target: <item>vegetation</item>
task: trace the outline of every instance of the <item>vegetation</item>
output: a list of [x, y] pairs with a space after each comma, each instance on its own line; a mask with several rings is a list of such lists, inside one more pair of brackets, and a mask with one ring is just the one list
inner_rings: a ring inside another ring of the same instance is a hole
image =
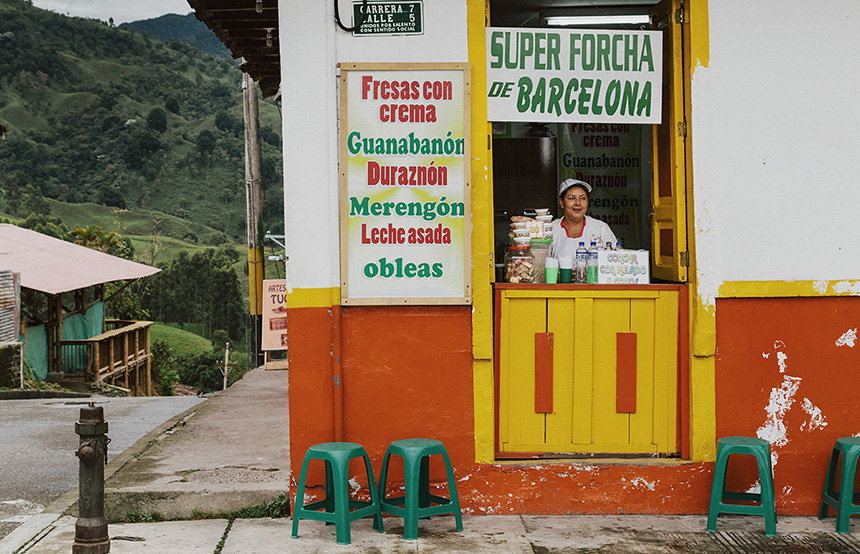
[[[85, 202], [132, 211], [151, 210], [202, 224], [223, 234], [221, 238], [241, 241], [245, 234], [244, 148], [242, 127], [243, 109], [240, 72], [235, 62], [205, 54], [178, 39], [165, 42], [93, 20], [68, 17], [39, 9], [24, 0], [0, 0], [0, 122], [8, 127], [6, 140], [0, 141], [0, 188], [4, 188], [0, 211], [16, 218], [32, 214], [51, 215], [51, 199], [75, 204]], [[282, 184], [278, 129], [281, 125], [276, 105], [264, 100], [260, 104], [261, 125], [265, 129], [263, 145], [266, 226], [278, 229], [282, 218]], [[79, 221], [69, 225], [85, 227], [99, 222]], [[199, 235], [193, 242], [215, 239]]]
[[[153, 331], [157, 386], [166, 394], [180, 377], [205, 390], [220, 390], [222, 377], [212, 360], [222, 364], [225, 341], [236, 349], [230, 360], [247, 365], [247, 264], [243, 252], [245, 224], [244, 143], [241, 74], [223, 45], [193, 15], [171, 16], [116, 27], [98, 21], [72, 18], [39, 9], [26, 0], [0, 0], [0, 125], [6, 136], [0, 143], [0, 220], [128, 259], [163, 268], [161, 273], [120, 290], [123, 282], [107, 286], [109, 317], [156, 320], [200, 334], [202, 343], [192, 346], [179, 329], [157, 325]], [[282, 182], [278, 108], [272, 101], [260, 101], [265, 230], [282, 228]], [[232, 383], [243, 374], [238, 368], [229, 375]]]

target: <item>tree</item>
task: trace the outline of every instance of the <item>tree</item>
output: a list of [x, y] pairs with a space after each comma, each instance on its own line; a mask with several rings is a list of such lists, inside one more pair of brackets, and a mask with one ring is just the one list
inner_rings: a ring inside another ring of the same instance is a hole
[[150, 284], [143, 297], [142, 304], [158, 321], [203, 325], [203, 335], [211, 337], [215, 330], [224, 329], [232, 340], [240, 340], [244, 337], [245, 319], [243, 301], [238, 278], [233, 266], [239, 255], [234, 249], [211, 248], [191, 254], [184, 250], [168, 264], [162, 267], [162, 272], [148, 280]]
[[26, 188], [27, 197], [25, 202], [25, 206], [31, 213], [47, 215], [50, 215], [50, 207], [41, 190], [28, 184]]
[[147, 117], [147, 124], [149, 128], [159, 132], [165, 132], [167, 129], [167, 118], [166, 113], [163, 109], [156, 107], [150, 111]]
[[73, 238], [66, 224], [58, 217], [53, 217], [43, 214], [30, 214], [26, 219], [18, 224], [20, 227], [32, 230], [48, 236], [71, 242]]
[[241, 131], [241, 126], [238, 120], [226, 112], [222, 111], [215, 114], [215, 125], [219, 130], [227, 132], [234, 133]]
[[77, 227], [71, 231], [74, 243], [122, 258], [129, 259], [133, 259], [133, 248], [128, 240], [124, 238], [121, 234], [113, 232], [105, 233], [100, 225], [91, 225], [85, 228]]
[[214, 151], [216, 144], [215, 134], [208, 130], [204, 130], [199, 133], [197, 140], [197, 148], [201, 153], [208, 154], [212, 153]]
[[180, 113], [180, 105], [176, 97], [169, 97], [165, 103], [165, 108], [172, 113], [179, 115]]
[[17, 177], [14, 173], [7, 176], [4, 187], [6, 199], [6, 210], [9, 214], [14, 216], [18, 214], [21, 206], [22, 196], [21, 190], [19, 186]]

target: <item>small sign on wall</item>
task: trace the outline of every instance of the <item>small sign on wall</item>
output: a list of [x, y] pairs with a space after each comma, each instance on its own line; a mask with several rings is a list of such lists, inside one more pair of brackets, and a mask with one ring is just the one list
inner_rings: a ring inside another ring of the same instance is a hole
[[650, 273], [649, 252], [645, 250], [603, 250], [598, 252], [598, 284], [650, 284]]
[[263, 289], [262, 302], [263, 306], [262, 321], [261, 346], [263, 351], [287, 350], [286, 279], [263, 280]]
[[385, 1], [353, 2], [353, 22], [363, 21], [361, 25], [352, 33], [356, 36], [369, 35], [423, 35], [423, 4], [421, 0], [415, 1], [395, 0], [393, 1]]

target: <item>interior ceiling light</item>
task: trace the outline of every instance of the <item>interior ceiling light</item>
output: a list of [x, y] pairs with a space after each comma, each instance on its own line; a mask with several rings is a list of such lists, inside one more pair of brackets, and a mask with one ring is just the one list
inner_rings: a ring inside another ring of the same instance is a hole
[[545, 21], [547, 25], [558, 26], [577, 26], [600, 25], [635, 24], [646, 24], [650, 22], [650, 16], [643, 14], [629, 14], [627, 15], [580, 16], [548, 16]]
[[256, 0], [256, 2], [255, 9], [256, 13], [263, 13], [263, 0]]

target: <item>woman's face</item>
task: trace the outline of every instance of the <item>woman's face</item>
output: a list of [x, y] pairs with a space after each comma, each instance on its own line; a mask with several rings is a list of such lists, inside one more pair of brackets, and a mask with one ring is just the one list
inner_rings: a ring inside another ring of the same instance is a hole
[[573, 186], [565, 191], [559, 202], [563, 212], [563, 217], [571, 221], [578, 222], [583, 219], [588, 207], [588, 197], [586, 192], [581, 186]]

